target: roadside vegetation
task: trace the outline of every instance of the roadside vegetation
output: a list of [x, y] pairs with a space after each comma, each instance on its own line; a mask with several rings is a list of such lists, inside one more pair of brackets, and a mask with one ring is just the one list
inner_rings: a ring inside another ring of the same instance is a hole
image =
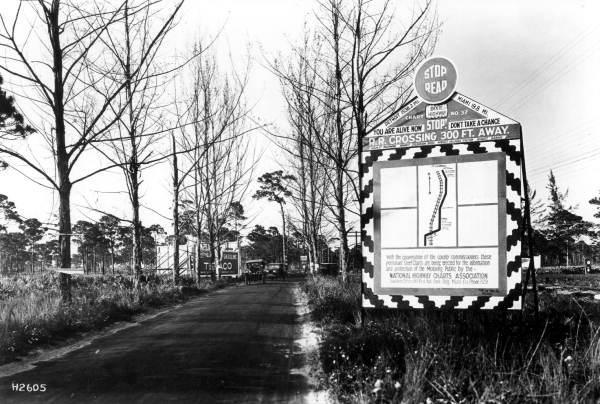
[[66, 303], [61, 300], [58, 275], [51, 272], [35, 275], [17, 275], [0, 278], [0, 365], [12, 361], [34, 349], [56, 343], [86, 331], [97, 330], [117, 321], [128, 320], [134, 315], [156, 308], [184, 301], [193, 296], [226, 285], [226, 281], [201, 280], [197, 285], [191, 278], [182, 277], [179, 285], [174, 285], [171, 280], [153, 277], [136, 289], [132, 276], [113, 275], [77, 277], [73, 278], [71, 303]]
[[341, 402], [356, 403], [420, 402], [431, 403], [506, 403], [545, 402], [562, 403], [597, 402], [600, 398], [600, 307], [593, 300], [578, 299], [544, 290], [540, 296], [540, 314], [537, 320], [532, 315], [519, 312], [455, 311], [369, 311], [361, 327], [360, 316], [360, 282], [356, 279], [345, 284], [338, 279], [315, 276], [308, 278], [304, 284], [315, 319], [324, 330], [320, 354], [323, 373], [321, 383], [336, 395]]

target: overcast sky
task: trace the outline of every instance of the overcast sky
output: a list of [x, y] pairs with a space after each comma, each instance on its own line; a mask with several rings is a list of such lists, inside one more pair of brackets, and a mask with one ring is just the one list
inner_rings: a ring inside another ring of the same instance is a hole
[[[438, 12], [442, 28], [435, 54], [451, 58], [458, 71], [458, 91], [522, 123], [529, 179], [540, 196], [545, 200], [548, 171], [553, 167], [560, 187], [569, 188], [569, 200], [585, 218], [591, 219], [593, 212], [587, 201], [600, 193], [600, 140], [594, 123], [600, 109], [600, 82], [597, 78], [600, 63], [598, 1], [438, 0]], [[276, 79], [262, 67], [264, 59], [283, 53], [301, 36], [305, 20], [311, 16], [315, 2], [290, 0], [188, 0], [170, 48], [183, 52], [196, 38], [213, 36], [222, 28], [218, 44], [222, 59], [226, 64], [229, 51], [235, 63], [241, 63], [248, 53], [254, 58], [248, 100], [254, 107], [253, 116], [285, 130], [284, 104]], [[129, 217], [125, 196], [107, 193], [124, 187], [120, 172], [100, 176], [75, 188], [73, 198], [73, 220], [99, 217], [85, 206], [98, 206], [119, 216]], [[0, 191], [16, 203], [20, 213], [28, 217], [37, 217], [44, 221], [51, 219], [51, 209], [57, 210], [51, 192], [29, 182], [11, 169], [0, 173]], [[169, 187], [168, 167], [164, 165], [144, 175], [144, 203], [163, 215], [169, 216], [171, 199]], [[254, 134], [255, 142], [265, 150], [256, 174], [277, 168], [282, 156], [262, 134]], [[279, 218], [274, 208], [272, 213], [262, 205], [256, 205], [249, 211], [256, 223], [279, 226]], [[168, 220], [146, 209], [142, 217], [144, 224], [159, 223], [166, 227], [170, 225]]]

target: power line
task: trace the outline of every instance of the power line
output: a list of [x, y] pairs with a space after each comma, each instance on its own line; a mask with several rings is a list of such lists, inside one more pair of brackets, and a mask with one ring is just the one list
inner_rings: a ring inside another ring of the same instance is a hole
[[[554, 74], [549, 79], [542, 83], [543, 85], [536, 90], [530, 93], [526, 96], [518, 100], [516, 104], [513, 104], [512, 108], [516, 109], [528, 101], [535, 95], [543, 91], [551, 85], [561, 78], [567, 73], [573, 69], [580, 62], [588, 58], [595, 53], [588, 51], [578, 57], [574, 60], [568, 65]], [[598, 50], [595, 48], [591, 50]]]
[[561, 167], [580, 161], [592, 158], [599, 158], [600, 147], [596, 148], [592, 149], [585, 153], [565, 160], [563, 160], [558, 163], [548, 164], [543, 167], [537, 168], [529, 171], [532, 173], [534, 173], [548, 169], [552, 169]]
[[525, 149], [528, 151], [528, 158], [532, 161], [538, 160], [541, 158], [547, 160], [552, 157], [565, 154], [565, 148], [561, 146], [568, 145], [571, 152], [582, 151], [589, 150], [590, 142], [583, 142], [590, 139], [587, 139], [592, 136], [592, 132], [587, 132], [581, 136], [577, 136], [577, 141], [569, 140], [571, 135], [577, 132], [578, 130], [570, 132], [566, 132], [564, 135], [559, 135], [558, 139], [551, 139], [554, 141], [550, 141], [551, 136], [545, 136], [544, 143], [540, 146], [533, 147]]
[[561, 59], [568, 53], [574, 49], [577, 45], [573, 46], [573, 44], [577, 44], [581, 43], [580, 40], [591, 35], [600, 25], [591, 25], [587, 28], [583, 29], [574, 39], [566, 43], [559, 51], [549, 58], [517, 85], [513, 87], [511, 91], [498, 103], [499, 107], [505, 104], [512, 99], [514, 95], [521, 91], [522, 91], [535, 82], [539, 73], [558, 62]]

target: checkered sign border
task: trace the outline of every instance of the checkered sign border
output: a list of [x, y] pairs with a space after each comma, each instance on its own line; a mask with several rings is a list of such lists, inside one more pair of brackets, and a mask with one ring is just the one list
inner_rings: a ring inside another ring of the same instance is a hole
[[[520, 139], [506, 139], [493, 141], [437, 145], [368, 151], [361, 154], [360, 175], [362, 179], [362, 187], [360, 196], [361, 214], [361, 234], [363, 262], [362, 279], [362, 308], [437, 309], [521, 309], [522, 276], [521, 265], [521, 239], [522, 221], [521, 198], [522, 187], [521, 176], [521, 160]], [[417, 295], [379, 295], [374, 292], [374, 245], [373, 166], [375, 162], [448, 156], [490, 153], [501, 152], [505, 154], [506, 168], [506, 256], [507, 295], [503, 296], [439, 296]]]

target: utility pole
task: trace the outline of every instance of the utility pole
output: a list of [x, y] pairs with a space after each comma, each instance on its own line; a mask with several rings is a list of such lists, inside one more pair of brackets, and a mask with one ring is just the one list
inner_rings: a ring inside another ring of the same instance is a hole
[[236, 233], [237, 251], [238, 271], [238, 276], [241, 276], [242, 272], [241, 263], [241, 245], [240, 240], [241, 236], [238, 230], [238, 221], [236, 216], [235, 223]]

